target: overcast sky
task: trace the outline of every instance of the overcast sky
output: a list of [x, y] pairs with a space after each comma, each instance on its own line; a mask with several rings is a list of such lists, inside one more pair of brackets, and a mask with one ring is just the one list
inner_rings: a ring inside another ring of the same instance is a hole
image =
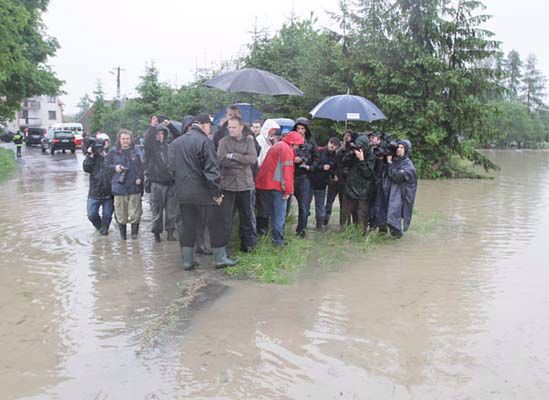
[[[119, 65], [123, 68], [121, 90], [124, 95], [133, 96], [138, 77], [143, 74], [146, 62], [153, 59], [160, 71], [160, 79], [174, 85], [185, 83], [191, 80], [196, 67], [209, 67], [223, 60], [243, 53], [256, 19], [259, 25], [270, 27], [270, 31], [274, 32], [290, 14], [292, 9], [299, 15], [306, 16], [313, 10], [319, 18], [319, 25], [325, 26], [331, 23], [325, 11], [336, 11], [337, 0], [214, 1], [210, 0], [194, 1], [158, 0], [154, 1], [114, 0], [77, 1], [71, 0], [51, 0], [48, 11], [44, 18], [49, 34], [58, 40], [61, 47], [50, 63], [60, 78], [66, 81], [63, 90], [68, 93], [60, 98], [66, 104], [65, 113], [77, 112], [76, 104], [85, 93], [92, 95], [97, 79], [101, 79], [108, 98], [116, 94], [116, 77], [108, 72]], [[523, 59], [532, 51], [538, 56], [540, 69], [549, 78], [549, 47], [546, 43], [549, 32], [549, 0], [484, 0], [488, 13], [494, 16], [485, 26], [496, 33], [496, 38], [502, 42], [505, 53], [512, 49], [518, 50]]]

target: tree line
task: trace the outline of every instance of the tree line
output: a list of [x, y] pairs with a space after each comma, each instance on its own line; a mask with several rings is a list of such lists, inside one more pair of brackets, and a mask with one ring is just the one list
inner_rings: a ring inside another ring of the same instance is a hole
[[[324, 97], [348, 92], [366, 97], [378, 105], [389, 119], [372, 124], [350, 123], [355, 130], [378, 129], [398, 137], [410, 139], [414, 145], [413, 157], [420, 176], [425, 177], [451, 176], [452, 160], [458, 157], [488, 169], [497, 167], [477, 149], [484, 145], [502, 145], [541, 146], [549, 137], [549, 117], [544, 102], [545, 78], [539, 70], [535, 55], [530, 55], [523, 62], [516, 50], [504, 55], [501, 45], [483, 25], [489, 18], [481, 0], [339, 0], [337, 11], [330, 14], [330, 27], [320, 27], [314, 13], [304, 17], [292, 15], [273, 33], [256, 24], [251, 32], [246, 54], [215, 69], [197, 71], [194, 81], [177, 88], [159, 81], [157, 66], [148, 64], [136, 88], [137, 97], [125, 100], [122, 106], [115, 101], [107, 101], [100, 82], [93, 96], [84, 96], [79, 105], [81, 114], [94, 105], [91, 131], [100, 130], [113, 133], [123, 126], [142, 133], [151, 114], [158, 113], [179, 119], [184, 115], [207, 111], [213, 112], [237, 101], [251, 101], [246, 94], [229, 94], [201, 86], [205, 80], [223, 71], [235, 68], [254, 67], [273, 72], [293, 82], [306, 94], [301, 97], [276, 97], [254, 96], [253, 102], [266, 116], [303, 117]], [[335, 132], [342, 133], [343, 125], [329, 121], [313, 120], [313, 127], [322, 142]]]

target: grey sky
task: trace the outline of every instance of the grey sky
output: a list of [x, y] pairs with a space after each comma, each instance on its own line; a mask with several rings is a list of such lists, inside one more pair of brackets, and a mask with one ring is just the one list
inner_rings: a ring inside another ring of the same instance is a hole
[[[60, 78], [66, 81], [63, 89], [68, 93], [61, 98], [66, 104], [65, 113], [75, 113], [78, 100], [86, 93], [92, 95], [97, 79], [101, 79], [108, 97], [114, 96], [116, 89], [115, 76], [107, 72], [118, 65], [125, 69], [122, 75], [122, 93], [131, 96], [135, 94], [133, 89], [148, 60], [155, 60], [162, 80], [174, 84], [181, 84], [191, 80], [196, 67], [209, 67], [220, 61], [243, 53], [256, 17], [259, 25], [268, 26], [273, 33], [290, 14], [293, 8], [298, 15], [308, 15], [314, 9], [321, 26], [331, 23], [325, 11], [336, 11], [338, 0], [305, 0], [247, 1], [243, 0], [217, 1], [210, 0], [190, 1], [158, 0], [154, 1], [110, 0], [79, 1], [69, 0], [51, 0], [48, 12], [44, 18], [49, 34], [57, 38], [61, 46], [56, 56], [50, 63]], [[538, 56], [540, 69], [549, 77], [549, 47], [544, 43], [549, 34], [549, 24], [545, 21], [549, 13], [548, 0], [484, 0], [487, 10], [494, 18], [485, 26], [496, 33], [496, 39], [502, 41], [505, 53], [514, 48], [518, 50], [523, 59], [532, 51]]]

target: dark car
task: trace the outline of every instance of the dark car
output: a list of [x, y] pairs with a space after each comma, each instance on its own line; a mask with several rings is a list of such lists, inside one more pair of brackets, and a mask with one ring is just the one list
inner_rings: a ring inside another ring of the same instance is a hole
[[64, 152], [69, 149], [73, 155], [76, 151], [76, 146], [74, 134], [70, 131], [50, 129], [47, 133], [42, 140], [42, 152], [45, 153], [48, 149], [53, 157], [55, 151], [60, 150]]
[[20, 128], [22, 133], [23, 132], [25, 136], [25, 140], [26, 146], [39, 145], [41, 145], [43, 137], [45, 136], [46, 132], [46, 130], [41, 128], [26, 128], [29, 131], [27, 132], [24, 131], [25, 128]]

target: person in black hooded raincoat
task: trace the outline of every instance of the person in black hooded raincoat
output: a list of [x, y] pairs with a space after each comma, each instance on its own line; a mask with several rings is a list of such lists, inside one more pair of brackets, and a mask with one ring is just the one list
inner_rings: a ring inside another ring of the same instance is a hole
[[410, 226], [417, 188], [417, 179], [415, 167], [410, 157], [411, 149], [411, 143], [407, 140], [402, 140], [398, 144], [395, 160], [391, 155], [387, 156], [387, 179], [384, 186], [388, 194], [387, 217], [387, 223], [391, 232], [394, 237], [400, 238], [403, 234]]

